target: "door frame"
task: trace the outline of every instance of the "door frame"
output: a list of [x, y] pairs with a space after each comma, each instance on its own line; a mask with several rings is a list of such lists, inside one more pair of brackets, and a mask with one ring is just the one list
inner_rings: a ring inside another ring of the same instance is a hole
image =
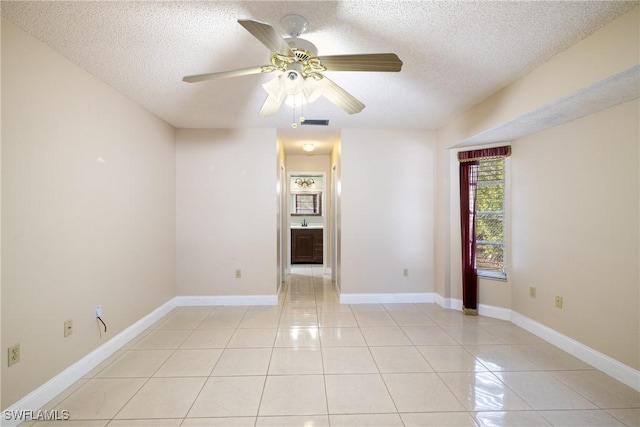
[[[291, 207], [290, 203], [291, 197], [291, 190], [290, 186], [291, 178], [297, 176], [309, 176], [322, 177], [322, 182], [321, 213], [323, 221], [323, 262], [322, 264], [323, 272], [326, 270], [329, 239], [331, 235], [327, 229], [327, 216], [333, 214], [327, 208], [327, 175], [325, 171], [287, 171], [285, 186], [286, 191], [282, 192], [285, 194], [284, 213], [286, 216], [286, 246], [287, 250], [286, 255], [286, 259], [283, 263], [286, 267], [286, 274], [291, 274], [291, 222]], [[331, 206], [331, 211], [334, 209]]]

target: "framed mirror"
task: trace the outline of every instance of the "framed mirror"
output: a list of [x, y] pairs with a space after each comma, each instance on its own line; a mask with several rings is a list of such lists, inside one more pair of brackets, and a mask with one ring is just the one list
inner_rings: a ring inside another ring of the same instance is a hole
[[312, 192], [307, 191], [303, 192], [296, 192], [291, 194], [291, 215], [299, 215], [314, 216], [312, 215], [321, 216], [321, 206], [322, 202], [321, 197], [321, 192]]

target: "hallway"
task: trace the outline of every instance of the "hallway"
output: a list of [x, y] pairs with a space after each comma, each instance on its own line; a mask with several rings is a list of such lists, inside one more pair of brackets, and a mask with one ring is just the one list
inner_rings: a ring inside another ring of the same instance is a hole
[[[608, 425], [638, 425], [640, 418], [640, 397], [637, 392], [508, 322], [484, 317], [471, 317], [431, 304], [391, 304], [341, 305], [329, 280], [322, 276], [322, 266], [295, 266], [280, 295], [278, 306], [179, 307], [49, 404], [46, 409], [68, 410], [72, 420], [86, 420], [75, 425], [136, 427], [141, 426], [393, 426]], [[40, 423], [34, 425], [68, 425], [60, 422]]]

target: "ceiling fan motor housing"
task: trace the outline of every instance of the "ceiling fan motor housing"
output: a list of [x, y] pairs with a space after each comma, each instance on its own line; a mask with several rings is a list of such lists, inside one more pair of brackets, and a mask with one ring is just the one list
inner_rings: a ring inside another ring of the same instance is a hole
[[[306, 79], [311, 76], [317, 79], [321, 78], [319, 72], [326, 70], [317, 58], [317, 49], [315, 45], [306, 40], [298, 38], [286, 38], [285, 40], [293, 52], [293, 56], [286, 56], [276, 52], [271, 55], [271, 64], [278, 70], [285, 72], [288, 79], [295, 80], [299, 75]], [[289, 72], [294, 71], [298, 73]]]
[[312, 57], [316, 57], [318, 52], [316, 46], [312, 43], [304, 39], [296, 38], [285, 38], [285, 40], [294, 52], [299, 61], [304, 61]]

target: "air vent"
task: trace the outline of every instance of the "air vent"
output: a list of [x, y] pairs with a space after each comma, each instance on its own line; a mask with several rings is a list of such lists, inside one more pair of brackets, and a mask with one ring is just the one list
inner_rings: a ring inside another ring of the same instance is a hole
[[326, 119], [306, 119], [300, 123], [303, 125], [313, 125], [324, 126], [328, 126], [330, 120]]

